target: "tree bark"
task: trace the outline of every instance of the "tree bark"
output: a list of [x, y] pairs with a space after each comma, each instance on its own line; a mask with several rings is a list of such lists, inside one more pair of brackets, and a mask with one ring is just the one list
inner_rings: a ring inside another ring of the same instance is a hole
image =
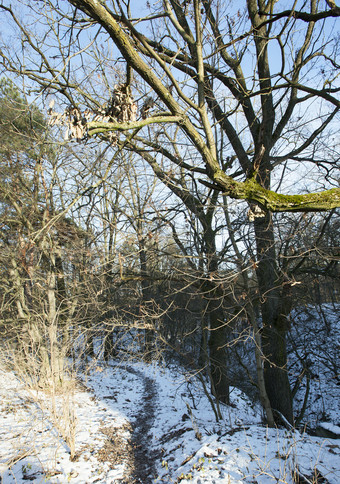
[[216, 255], [215, 235], [213, 231], [206, 229], [204, 235], [207, 251], [208, 262], [207, 267], [208, 276], [210, 280], [205, 282], [203, 289], [203, 293], [208, 302], [206, 309], [206, 313], [209, 318], [210, 325], [209, 332], [209, 360], [211, 384], [213, 394], [220, 402], [229, 404], [229, 379], [227, 375], [226, 344], [227, 340], [226, 336], [227, 328], [225, 322], [225, 316], [223, 306], [224, 296], [224, 292], [220, 285], [220, 282], [214, 280], [218, 274], [219, 265]]
[[140, 270], [142, 277], [141, 284], [142, 298], [142, 302], [144, 306], [144, 320], [146, 327], [144, 331], [144, 358], [146, 362], [151, 362], [154, 356], [154, 330], [150, 328], [152, 328], [152, 320], [149, 313], [151, 309], [151, 302], [152, 298], [150, 285], [150, 281], [148, 280], [148, 276], [147, 249], [145, 243], [145, 237], [140, 233], [138, 233], [139, 252], [140, 266]]
[[222, 304], [222, 300], [212, 300], [210, 304], [209, 315], [210, 322], [209, 341], [209, 351], [210, 369], [212, 392], [215, 397], [221, 402], [226, 404], [230, 404], [229, 395], [229, 380], [227, 375], [226, 362], [226, 330], [223, 318], [223, 310], [217, 306]]
[[279, 411], [293, 425], [293, 409], [291, 391], [288, 377], [287, 364], [286, 336], [288, 329], [287, 320], [283, 305], [283, 298], [281, 282], [277, 267], [274, 240], [274, 229], [271, 214], [267, 213], [265, 217], [256, 219], [254, 222], [258, 261], [256, 271], [259, 287], [263, 327], [262, 328], [262, 344], [264, 359], [264, 374], [266, 390], [272, 409]]

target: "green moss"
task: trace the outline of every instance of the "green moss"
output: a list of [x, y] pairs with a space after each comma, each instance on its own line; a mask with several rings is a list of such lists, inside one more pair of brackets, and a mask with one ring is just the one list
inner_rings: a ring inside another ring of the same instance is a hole
[[232, 179], [221, 170], [216, 170], [213, 177], [215, 182], [222, 188], [226, 195], [230, 196], [231, 198], [247, 200], [259, 204], [264, 208], [273, 212], [284, 212], [325, 211], [340, 207], [340, 188], [335, 188], [316, 193], [296, 194], [281, 194], [264, 188], [253, 178], [249, 179], [244, 182], [238, 182]]

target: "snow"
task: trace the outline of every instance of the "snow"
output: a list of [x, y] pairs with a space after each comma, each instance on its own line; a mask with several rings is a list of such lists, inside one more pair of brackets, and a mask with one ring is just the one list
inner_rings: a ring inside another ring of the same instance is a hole
[[293, 482], [291, 476], [298, 464], [300, 472], [311, 477], [317, 470], [332, 484], [338, 484], [340, 480], [339, 460], [340, 448], [336, 440], [319, 438], [280, 429], [268, 429], [261, 422], [262, 416], [260, 408], [253, 404], [238, 389], [233, 389], [231, 396], [233, 407], [222, 406], [223, 420], [216, 423], [213, 411], [199, 384], [184, 374], [180, 374], [177, 368], [167, 369], [152, 365], [130, 362], [126, 365], [95, 366], [84, 378], [88, 391], [83, 386], [75, 389], [73, 396], [76, 413], [76, 426], [75, 441], [76, 457], [72, 462], [69, 448], [54, 425], [46, 407], [47, 396], [24, 388], [12, 372], [2, 368], [0, 372], [0, 445], [1, 465], [0, 470], [4, 484], [20, 483], [30, 479], [36, 482], [67, 483], [115, 483], [125, 479], [128, 472], [129, 461], [114, 454], [112, 463], [109, 458], [101, 459], [100, 454], [107, 442], [108, 429], [115, 434], [115, 441], [122, 446], [129, 441], [138, 413], [143, 410], [143, 377], [152, 379], [157, 390], [154, 413], [148, 437], [149, 454], [155, 457], [156, 482], [227, 483], [254, 483]]
[[[302, 371], [301, 361], [305, 361], [308, 365], [308, 370], [310, 375], [308, 405], [301, 423], [311, 429], [315, 429], [323, 422], [328, 422], [340, 426], [339, 397], [339, 374], [340, 308], [340, 304], [324, 304], [319, 307], [308, 306], [295, 309], [291, 315], [292, 328], [288, 338], [288, 349], [291, 381]], [[303, 379], [294, 401], [294, 405], [297, 415], [300, 408], [303, 404], [306, 390], [306, 378]]]
[[[137, 482], [182, 483], [269, 484], [278, 482], [292, 484], [294, 475], [304, 475], [305, 481], [316, 482], [317, 476], [322, 477], [330, 484], [338, 484], [340, 480], [340, 440], [308, 435], [303, 423], [298, 430], [275, 429], [264, 426], [262, 409], [237, 388], [231, 389], [231, 406], [220, 405], [222, 420], [216, 421], [215, 414], [200, 382], [192, 375], [175, 365], [167, 367], [135, 361], [112, 361], [108, 364], [94, 360], [83, 372], [76, 386], [67, 385], [68, 391], [54, 395], [26, 387], [9, 368], [0, 365], [0, 474], [3, 484], [22, 483], [27, 481], [51, 483], [120, 483]], [[335, 435], [340, 435], [337, 383], [329, 383], [327, 369], [323, 369], [323, 350], [332, 351], [325, 334], [326, 345], [322, 348], [314, 347], [313, 374], [310, 393], [311, 405], [306, 415], [305, 426], [312, 421]], [[310, 309], [309, 318], [295, 313], [295, 324], [309, 327], [318, 315]], [[144, 478], [136, 471], [143, 466], [146, 473]], [[336, 332], [331, 331], [329, 339], [336, 339]], [[323, 395], [321, 406], [319, 394]], [[296, 346], [300, 341], [295, 337]]]
[[339, 436], [340, 438], [340, 427], [331, 423], [327, 422], [321, 422], [320, 421], [319, 426], [331, 432], [335, 435]]

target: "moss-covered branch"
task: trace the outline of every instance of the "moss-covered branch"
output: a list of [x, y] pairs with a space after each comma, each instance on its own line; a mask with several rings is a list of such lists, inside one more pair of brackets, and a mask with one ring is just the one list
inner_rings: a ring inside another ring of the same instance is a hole
[[[180, 124], [182, 130], [200, 155], [210, 181], [210, 186], [217, 187], [224, 193], [232, 198], [245, 200], [256, 203], [263, 208], [275, 212], [327, 211], [340, 206], [340, 189], [336, 188], [318, 193], [295, 195], [280, 194], [264, 188], [254, 178], [241, 182], [237, 182], [222, 170], [216, 155], [216, 146], [210, 135], [210, 127], [203, 124], [204, 130], [197, 129], [185, 108], [172, 95], [166, 84], [150, 66], [146, 59], [152, 57], [162, 68], [166, 78], [175, 80], [166, 63], [166, 59], [158, 54], [158, 49], [154, 50], [125, 18], [125, 29], [120, 23], [121, 19], [113, 14], [105, 3], [95, 0], [69, 0], [69, 2], [101, 25], [111, 38], [131, 69], [137, 72], [171, 114], [156, 116], [130, 123], [116, 122], [103, 123], [99, 122], [88, 123], [88, 132], [90, 136], [101, 133], [138, 129], [150, 124], [170, 122]], [[262, 127], [253, 128], [255, 119], [248, 100], [244, 111], [256, 146], [265, 146], [267, 157], [263, 157], [259, 162], [262, 166], [262, 173], [269, 173], [271, 168], [268, 159], [268, 155], [272, 147], [274, 122], [275, 116], [273, 111], [271, 77], [269, 69], [267, 50], [269, 39], [265, 30], [263, 20], [269, 16], [268, 23], [290, 16], [311, 23], [329, 16], [339, 16], [338, 7], [334, 7], [328, 12], [296, 12], [292, 10], [282, 12], [273, 16], [269, 11], [259, 12], [257, 0], [248, 0], [248, 10], [253, 22], [254, 35], [257, 51], [257, 63], [259, 68], [262, 108]], [[236, 150], [234, 139], [239, 135], [227, 125], [220, 124], [234, 148], [246, 176], [252, 172], [247, 152], [241, 153], [241, 140]], [[236, 98], [241, 97], [242, 102], [250, 96], [244, 84], [242, 71], [236, 71], [237, 81], [247, 95], [238, 94], [240, 88], [230, 88]], [[300, 86], [296, 75], [286, 82], [295, 90], [301, 90], [313, 95], [318, 93], [308, 87]], [[298, 65], [304, 65], [303, 54], [310, 41], [313, 25], [307, 27], [304, 43], [299, 52], [301, 58]], [[190, 61], [184, 66], [198, 69], [198, 80], [208, 69], [206, 64], [196, 66], [197, 60], [193, 54], [194, 65]], [[202, 117], [203, 106], [198, 106], [189, 99], [181, 95], [188, 108], [194, 109]], [[287, 111], [280, 129], [287, 125], [292, 113], [292, 109]], [[141, 49], [147, 53], [147, 57], [142, 56], [134, 44], [137, 37], [141, 44]], [[324, 90], [318, 96], [336, 104], [332, 96], [327, 96]], [[192, 39], [183, 37], [190, 52]], [[232, 58], [223, 57], [226, 64], [232, 66]], [[178, 15], [184, 14], [175, 1]], [[199, 49], [199, 36], [195, 42], [197, 53]], [[197, 30], [201, 21], [196, 18]], [[175, 60], [171, 58], [170, 65]], [[223, 115], [216, 118], [223, 119]], [[281, 77], [285, 78], [284, 72]]]
[[320, 192], [294, 195], [281, 194], [264, 188], [254, 179], [250, 179], [243, 182], [238, 182], [227, 176], [222, 170], [218, 170], [213, 177], [215, 182], [225, 194], [234, 199], [241, 199], [256, 203], [265, 209], [274, 212], [297, 212], [320, 211], [326, 211], [340, 207], [340, 188], [334, 188]]
[[[243, 182], [238, 182], [226, 174], [223, 170], [217, 169], [217, 165], [208, 163], [207, 167], [212, 181], [218, 186], [223, 193], [231, 198], [245, 200], [258, 204], [265, 209], [274, 212], [296, 212], [319, 211], [326, 211], [340, 207], [340, 188], [334, 188], [320, 192], [294, 195], [281, 194], [264, 188], [253, 178], [247, 180]], [[96, 134], [118, 131], [127, 131], [133, 129], [138, 129], [151, 124], [156, 124], [169, 122], [180, 123], [185, 122], [186, 118], [182, 116], [161, 115], [152, 117], [139, 121], [126, 123], [114, 122], [92, 122], [88, 124], [88, 133], [91, 137]], [[203, 181], [206, 185], [210, 184]]]

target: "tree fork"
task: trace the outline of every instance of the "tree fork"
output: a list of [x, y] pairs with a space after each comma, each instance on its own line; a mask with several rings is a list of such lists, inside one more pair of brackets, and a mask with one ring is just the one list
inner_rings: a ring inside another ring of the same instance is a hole
[[[84, 1], [74, 0], [69, 0], [70, 3], [92, 17], [107, 31], [122, 54], [129, 66], [139, 73], [146, 82], [164, 102], [173, 117], [168, 116], [163, 120], [155, 118], [149, 120], [145, 123], [175, 121], [183, 130], [201, 154], [205, 164], [209, 178], [214, 183], [227, 195], [236, 199], [243, 199], [258, 204], [265, 209], [274, 212], [292, 212], [327, 211], [340, 206], [340, 188], [335, 188], [318, 193], [314, 193], [298, 195], [284, 195], [264, 188], [252, 178], [242, 182], [237, 182], [220, 169], [218, 162], [213, 154], [181, 108], [157, 76], [137, 53], [129, 38], [108, 8], [97, 0], [88, 0]], [[116, 124], [112, 122], [109, 129], [122, 131], [142, 126], [143, 122], [138, 122], [123, 126], [112, 126]], [[89, 126], [91, 135], [109, 131], [105, 127], [94, 124]]]

